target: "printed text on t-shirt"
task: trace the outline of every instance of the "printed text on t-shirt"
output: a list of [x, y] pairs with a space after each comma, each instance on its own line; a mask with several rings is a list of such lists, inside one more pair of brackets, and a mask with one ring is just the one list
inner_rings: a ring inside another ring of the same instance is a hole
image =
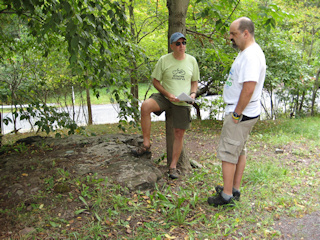
[[185, 76], [186, 72], [183, 70], [178, 68], [178, 69], [173, 71], [173, 75], [172, 79], [175, 80], [185, 80]]

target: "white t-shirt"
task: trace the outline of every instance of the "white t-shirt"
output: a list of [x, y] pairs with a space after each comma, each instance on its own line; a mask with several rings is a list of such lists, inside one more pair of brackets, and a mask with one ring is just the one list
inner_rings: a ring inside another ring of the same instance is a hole
[[239, 53], [237, 57], [233, 63], [227, 80], [224, 86], [223, 97], [225, 103], [227, 104], [225, 110], [226, 113], [234, 112], [240, 96], [243, 86], [244, 82], [252, 81], [257, 82], [255, 89], [250, 101], [242, 113], [244, 115], [249, 117], [253, 117], [258, 116], [261, 112], [260, 100], [266, 72], [266, 62], [264, 54], [262, 50], [258, 44], [254, 43]]

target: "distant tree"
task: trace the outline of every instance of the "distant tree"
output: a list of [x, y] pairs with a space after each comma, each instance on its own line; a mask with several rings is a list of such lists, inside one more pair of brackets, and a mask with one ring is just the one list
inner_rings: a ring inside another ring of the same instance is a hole
[[298, 114], [303, 114], [311, 110], [311, 114], [314, 114], [314, 108], [316, 97], [317, 97], [318, 83], [315, 77], [317, 75], [319, 63], [319, 58], [318, 53], [320, 49], [320, 24], [319, 20], [320, 16], [320, 2], [315, 0], [307, 1], [297, 1], [289, 0], [281, 3], [284, 8], [290, 13], [294, 14], [294, 18], [288, 19], [288, 21], [284, 21], [280, 26], [282, 30], [286, 31], [290, 41], [300, 53], [298, 55], [303, 63], [298, 66], [301, 70], [301, 66], [306, 66], [302, 76], [301, 75], [302, 83], [305, 87], [298, 93], [297, 91], [299, 100], [295, 110]]
[[318, 69], [317, 73], [316, 73], [314, 86], [312, 94], [312, 98], [311, 113], [312, 117], [315, 113], [314, 107], [315, 105], [315, 100], [320, 87], [320, 69]]
[[[38, 43], [46, 43], [42, 46], [47, 46], [44, 50], [44, 54], [48, 55], [51, 50], [50, 47], [58, 43], [55, 36], [61, 36], [67, 44], [70, 65], [73, 70], [73, 74], [80, 76], [79, 80], [81, 85], [94, 88], [99, 85], [101, 79], [106, 79], [112, 84], [114, 84], [110, 77], [112, 70], [117, 62], [113, 60], [119, 52], [112, 51], [125, 43], [124, 38], [127, 33], [127, 26], [126, 17], [121, 5], [117, 2], [109, 0], [86, 1], [86, 0], [73, 1], [63, 0], [58, 1], [54, 0], [46, 1], [42, 0], [30, 2], [29, 0], [5, 0], [0, 3], [0, 14], [3, 15], [15, 14], [26, 21], [31, 34], [37, 38]], [[88, 109], [90, 112], [90, 104], [88, 104]], [[0, 49], [4, 50], [3, 45]]]

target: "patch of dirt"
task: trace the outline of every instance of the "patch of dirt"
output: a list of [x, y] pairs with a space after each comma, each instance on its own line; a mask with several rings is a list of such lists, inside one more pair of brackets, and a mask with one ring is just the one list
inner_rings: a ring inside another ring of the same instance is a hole
[[[88, 145], [84, 143], [81, 145], [73, 144], [59, 145], [54, 147], [48, 146], [31, 146], [25, 153], [21, 148], [22, 153], [12, 153], [0, 155], [0, 211], [0, 239], [6, 239], [8, 236], [8, 232], [33, 231], [34, 229], [27, 229], [17, 223], [11, 215], [8, 219], [7, 214], [3, 214], [3, 211], [21, 207], [26, 209], [26, 211], [45, 210], [44, 207], [53, 204], [45, 199], [41, 201], [33, 196], [42, 191], [53, 195], [67, 196], [67, 201], [58, 206], [54, 210], [56, 216], [72, 222], [75, 217], [74, 210], [87, 207], [83, 203], [72, 201], [80, 196], [79, 187], [74, 185], [64, 185], [62, 179], [60, 186], [53, 178], [62, 177], [65, 172], [75, 173], [76, 163], [79, 163], [79, 159], [85, 162], [95, 162], [99, 161], [99, 157], [94, 157], [90, 159], [83, 153]], [[281, 239], [320, 239], [320, 212], [313, 212], [315, 213], [305, 215], [299, 219], [293, 218], [285, 218], [281, 217], [276, 223], [274, 228], [282, 233]], [[217, 145], [219, 138], [219, 134], [213, 134], [207, 135], [201, 132], [186, 134], [185, 147], [188, 151], [189, 158], [198, 161], [200, 164], [205, 162], [206, 158], [216, 154]], [[161, 162], [165, 153], [165, 134], [160, 134], [152, 137], [153, 143], [152, 148], [153, 156], [153, 160]], [[272, 151], [266, 151], [267, 146], [260, 145], [260, 151], [253, 155], [252, 160], [260, 161], [259, 154], [276, 154]], [[44, 221], [39, 219], [40, 214], [35, 214], [31, 222]], [[165, 163], [162, 162], [159, 168], [162, 172], [166, 171]], [[291, 161], [301, 161], [293, 155], [290, 155]], [[286, 146], [285, 152], [292, 151], [293, 146]], [[61, 176], [56, 176], [56, 169], [60, 169]], [[5, 163], [7, 167], [6, 172], [1, 169]], [[80, 176], [72, 176], [76, 178]]]
[[280, 231], [283, 235], [281, 239], [289, 240], [293, 239], [297, 239], [316, 240], [320, 239], [320, 212], [314, 212], [314, 213], [306, 215], [300, 218], [283, 218], [282, 216], [275, 226], [275, 229]]

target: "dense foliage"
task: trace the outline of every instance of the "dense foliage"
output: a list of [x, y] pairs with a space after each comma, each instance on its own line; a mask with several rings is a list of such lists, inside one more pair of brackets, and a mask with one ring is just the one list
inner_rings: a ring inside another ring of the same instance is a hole
[[[140, 82], [149, 82], [151, 72], [155, 63], [159, 57], [167, 52], [168, 11], [165, 0], [153, 1], [146, 0], [140, 1], [129, 0], [123, 1], [49, 0], [0, 0], [0, 7], [0, 73], [0, 97], [2, 104], [12, 105], [13, 119], [6, 120], [15, 122], [20, 115], [28, 116], [28, 109], [22, 104], [32, 104], [39, 107], [38, 112], [49, 103], [55, 103], [65, 107], [73, 103], [71, 88], [80, 96], [86, 90], [93, 89], [97, 97], [108, 94], [112, 102], [118, 102], [121, 109], [120, 116], [123, 120], [135, 122], [139, 117], [137, 101], [148, 95], [139, 96], [137, 89]], [[241, 16], [249, 16], [256, 24], [256, 40], [265, 51], [268, 67], [265, 88], [265, 99], [262, 103], [268, 118], [274, 118], [282, 114], [301, 115], [314, 111], [314, 102], [318, 93], [319, 83], [316, 73], [319, 69], [320, 29], [319, 20], [320, 14], [318, 1], [241, 0], [208, 1], [210, 0], [191, 0], [188, 9], [186, 23], [188, 46], [187, 52], [197, 57], [201, 71], [201, 88], [198, 93], [198, 97], [209, 95], [220, 95], [225, 77], [237, 52], [229, 46], [228, 29], [231, 22]], [[199, 108], [214, 107], [223, 104], [219, 100], [213, 104], [204, 100]], [[91, 104], [88, 94], [79, 105]], [[111, 90], [106, 93], [98, 90], [104, 87]]]

